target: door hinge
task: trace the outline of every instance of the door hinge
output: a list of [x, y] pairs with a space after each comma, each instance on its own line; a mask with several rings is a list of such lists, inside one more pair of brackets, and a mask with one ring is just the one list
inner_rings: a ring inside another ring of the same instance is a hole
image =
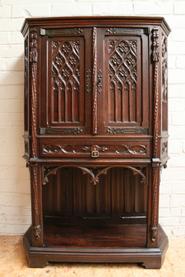
[[40, 28], [40, 34], [41, 36], [45, 36], [46, 34], [46, 29]]

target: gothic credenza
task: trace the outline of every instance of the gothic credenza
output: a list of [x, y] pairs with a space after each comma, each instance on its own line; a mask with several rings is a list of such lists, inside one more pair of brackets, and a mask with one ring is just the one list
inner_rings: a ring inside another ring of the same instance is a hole
[[32, 212], [32, 225], [24, 236], [24, 243], [29, 265], [33, 267], [42, 267], [49, 262], [138, 263], [147, 268], [160, 268], [168, 245], [167, 237], [158, 223], [160, 169], [166, 166], [168, 157], [167, 86], [167, 39], [170, 29], [163, 18], [157, 17], [58, 17], [54, 18], [30, 18], [25, 20], [22, 30], [25, 40], [25, 92], [24, 96], [25, 122], [25, 158], [30, 171]]

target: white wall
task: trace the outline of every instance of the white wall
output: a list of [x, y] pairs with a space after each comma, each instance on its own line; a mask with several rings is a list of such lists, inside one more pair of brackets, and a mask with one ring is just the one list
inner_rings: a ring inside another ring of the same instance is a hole
[[167, 169], [163, 171], [162, 178], [160, 204], [160, 221], [169, 235], [185, 235], [185, 1], [174, 1], [170, 0], [158, 1], [140, 0], [126, 1], [104, 0], [100, 1], [96, 0], [42, 0], [38, 1], [34, 0], [1, 0], [0, 3], [0, 144], [1, 148], [0, 163], [0, 233], [5, 234], [21, 234], [26, 230], [30, 223], [30, 199], [29, 178], [28, 171], [25, 167], [25, 163], [22, 157], [23, 153], [23, 140], [22, 136], [23, 132], [23, 39], [20, 33], [20, 29], [23, 23], [25, 17], [38, 16], [93, 15], [149, 15], [164, 16], [172, 29], [169, 39], [169, 128], [170, 135], [169, 144], [169, 151], [170, 159]]

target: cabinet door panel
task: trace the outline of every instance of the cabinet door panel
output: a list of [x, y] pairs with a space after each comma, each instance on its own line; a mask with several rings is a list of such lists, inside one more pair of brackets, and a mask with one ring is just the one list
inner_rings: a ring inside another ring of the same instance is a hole
[[53, 30], [46, 30], [42, 40], [42, 45], [45, 50], [42, 56], [43, 63], [47, 66], [46, 74], [43, 74], [44, 84], [42, 90], [46, 104], [46, 108], [42, 97], [41, 101], [43, 113], [42, 124], [44, 128], [40, 129], [42, 133], [57, 133], [67, 135], [87, 134], [90, 129], [90, 108], [88, 108], [90, 104], [90, 97], [91, 77], [90, 72], [91, 64], [91, 29], [86, 29], [74, 28], [68, 29]]
[[150, 99], [149, 99], [148, 76], [148, 39], [147, 30], [143, 29], [111, 28], [107, 29], [102, 29], [99, 38], [99, 45], [102, 56], [101, 67], [102, 67], [104, 84], [103, 83], [102, 104], [104, 107], [104, 118], [100, 118], [104, 124], [101, 128], [102, 132], [108, 134], [140, 133], [146, 134], [148, 132], [149, 122], [149, 105]]

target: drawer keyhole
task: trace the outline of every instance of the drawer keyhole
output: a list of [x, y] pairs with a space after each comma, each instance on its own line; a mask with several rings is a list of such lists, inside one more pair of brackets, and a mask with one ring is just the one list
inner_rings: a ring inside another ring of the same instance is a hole
[[94, 158], [98, 158], [100, 153], [99, 152], [96, 145], [93, 145], [91, 148], [91, 157]]
[[99, 151], [97, 150], [93, 150], [91, 153], [91, 157], [94, 158], [100, 157], [99, 156]]

